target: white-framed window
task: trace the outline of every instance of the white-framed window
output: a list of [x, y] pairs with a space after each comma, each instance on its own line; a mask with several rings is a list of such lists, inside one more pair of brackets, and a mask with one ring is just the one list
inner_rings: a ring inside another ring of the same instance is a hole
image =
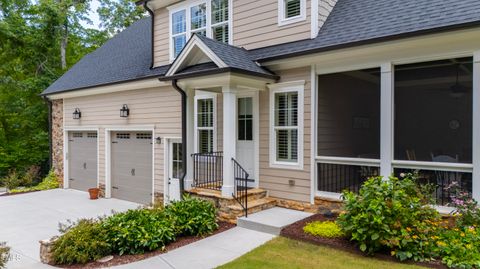
[[299, 169], [303, 169], [303, 123], [304, 89], [305, 81], [297, 81], [270, 85], [270, 92], [270, 166], [280, 168]]
[[186, 44], [192, 34], [197, 33], [225, 43], [231, 43], [231, 25], [231, 0], [206, 0], [201, 1], [190, 1], [169, 7], [170, 19], [170, 58], [172, 62], [178, 55]]
[[278, 23], [280, 26], [298, 22], [306, 20], [306, 0], [278, 0]]
[[216, 96], [196, 96], [195, 99], [195, 152], [200, 153], [210, 153], [216, 150]]

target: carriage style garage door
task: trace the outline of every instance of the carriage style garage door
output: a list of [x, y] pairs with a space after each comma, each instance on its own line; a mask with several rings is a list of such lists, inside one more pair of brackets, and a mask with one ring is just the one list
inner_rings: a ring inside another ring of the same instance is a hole
[[147, 204], [152, 202], [152, 183], [153, 179], [152, 166], [152, 132], [123, 132], [111, 132], [111, 169], [112, 191], [112, 197], [139, 203]]
[[87, 191], [88, 189], [97, 187], [97, 131], [73, 131], [68, 133], [69, 159], [69, 188], [71, 188], [83, 191]]

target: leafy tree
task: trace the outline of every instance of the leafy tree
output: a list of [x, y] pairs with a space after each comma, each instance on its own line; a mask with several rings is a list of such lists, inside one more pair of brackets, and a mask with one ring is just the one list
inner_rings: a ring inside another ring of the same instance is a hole
[[110, 35], [116, 34], [129, 26], [136, 21], [144, 17], [145, 17], [146, 13], [143, 7], [137, 5], [131, 0], [102, 0], [100, 6], [97, 11], [102, 22], [101, 22], [100, 26]]

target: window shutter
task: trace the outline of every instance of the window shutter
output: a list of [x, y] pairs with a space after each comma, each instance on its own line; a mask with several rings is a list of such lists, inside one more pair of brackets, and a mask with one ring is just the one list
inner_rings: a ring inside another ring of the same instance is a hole
[[285, 0], [285, 18], [290, 18], [298, 16], [301, 14], [301, 0]]

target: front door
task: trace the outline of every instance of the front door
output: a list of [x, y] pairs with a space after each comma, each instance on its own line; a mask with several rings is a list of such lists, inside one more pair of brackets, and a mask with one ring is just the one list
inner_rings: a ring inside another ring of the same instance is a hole
[[249, 185], [254, 185], [255, 177], [255, 150], [254, 121], [255, 123], [254, 106], [253, 97], [250, 96], [246, 97], [239, 97], [237, 100], [237, 129], [236, 158], [240, 164], [247, 172], [251, 181]]
[[182, 175], [183, 171], [182, 146], [181, 140], [170, 140], [168, 147], [168, 183], [167, 181], [168, 187], [168, 191], [166, 197], [166, 202], [176, 201], [180, 201], [180, 179]]

